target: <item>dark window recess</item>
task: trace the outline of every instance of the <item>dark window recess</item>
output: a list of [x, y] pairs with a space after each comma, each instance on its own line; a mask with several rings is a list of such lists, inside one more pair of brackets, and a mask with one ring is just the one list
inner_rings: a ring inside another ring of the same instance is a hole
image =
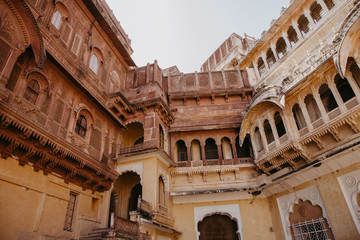
[[266, 60], [267, 62], [269, 67], [273, 66], [276, 62], [275, 56], [274, 55], [271, 49], [268, 49], [266, 56]]
[[80, 115], [76, 123], [75, 132], [79, 135], [83, 137], [85, 137], [87, 129], [87, 123], [86, 118], [82, 115]]
[[298, 104], [295, 104], [292, 109], [293, 114], [298, 130], [300, 130], [304, 128], [305, 126], [306, 128], [306, 123], [304, 117], [300, 108]]
[[282, 118], [279, 112], [276, 112], [274, 116], [274, 119], [277, 131], [279, 138], [284, 135], [286, 134], [286, 130], [284, 125], [283, 122]]
[[288, 50], [285, 40], [281, 37], [282, 38], [279, 38], [276, 44], [276, 51], [279, 59], [282, 59], [285, 55]]
[[310, 31], [311, 27], [311, 26], [308, 19], [304, 16], [306, 15], [301, 15], [298, 20], [298, 27], [302, 35], [303, 36], [304, 36]]
[[180, 140], [176, 142], [177, 146], [177, 153], [178, 161], [186, 161], [188, 160], [187, 155], [187, 148], [184, 141]]
[[274, 137], [271, 126], [269, 120], [266, 120], [264, 123], [264, 130], [266, 138], [268, 144], [272, 143], [274, 141]]
[[266, 67], [264, 62], [262, 58], [261, 57], [259, 58], [257, 63], [260, 76], [262, 76], [266, 71]]
[[334, 97], [331, 91], [328, 87], [327, 84], [323, 84], [320, 88], [319, 91], [320, 97], [324, 106], [326, 111], [329, 112], [338, 107], [338, 106]]
[[310, 14], [313, 19], [315, 23], [318, 23], [320, 20], [325, 14], [325, 13], [322, 8], [320, 4], [319, 5], [316, 1], [311, 5], [310, 10]]
[[320, 110], [319, 109], [316, 103], [316, 102], [311, 94], [305, 98], [305, 104], [309, 115], [311, 120], [311, 122], [313, 122], [320, 118], [321, 116]]
[[39, 95], [40, 87], [37, 81], [35, 80], [30, 80], [29, 83], [28, 83], [24, 93], [24, 98], [33, 104], [35, 104], [37, 99]]
[[288, 36], [288, 39], [292, 47], [293, 46], [297, 43], [295, 42], [298, 42], [298, 38], [296, 30], [291, 26], [290, 26], [287, 32]]
[[208, 159], [217, 159], [219, 158], [217, 146], [214, 139], [208, 138], [205, 143], [205, 158]]
[[356, 82], [359, 88], [360, 86], [360, 69], [357, 64], [353, 58], [349, 58], [349, 62], [350, 70], [354, 79]]
[[334, 0], [324, 0], [324, 2], [328, 9], [331, 10], [335, 5], [333, 1]]
[[355, 95], [354, 92], [349, 83], [347, 79], [345, 78], [346, 79], [341, 78], [339, 74], [337, 74], [335, 78], [335, 83], [339, 93], [344, 103], [356, 96]]

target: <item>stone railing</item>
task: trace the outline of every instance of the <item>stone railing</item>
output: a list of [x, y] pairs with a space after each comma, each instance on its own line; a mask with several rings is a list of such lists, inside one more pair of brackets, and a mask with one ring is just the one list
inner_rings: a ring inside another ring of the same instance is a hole
[[151, 215], [153, 211], [153, 209], [152, 205], [148, 202], [140, 198], [139, 197], [138, 206], [138, 210], [139, 210], [148, 214]]
[[139, 227], [137, 222], [136, 222], [119, 217], [116, 217], [116, 219], [114, 225], [114, 230], [117, 232], [125, 233], [128, 234], [138, 236], [140, 233]]
[[190, 161], [185, 161], [177, 162], [177, 167], [199, 167], [209, 165], [207, 166], [222, 165], [229, 165], [244, 164], [253, 163], [253, 158], [247, 157], [243, 157], [245, 158], [241, 158], [235, 159], [236, 158], [228, 159], [224, 159], [222, 160], [222, 164], [220, 163], [220, 159], [207, 159], [205, 165], [204, 161], [200, 160], [193, 161], [189, 162]]
[[131, 146], [127, 147], [124, 147], [119, 149], [119, 153], [120, 155], [125, 154], [136, 152], [142, 151], [143, 149], [143, 144], [139, 144]]

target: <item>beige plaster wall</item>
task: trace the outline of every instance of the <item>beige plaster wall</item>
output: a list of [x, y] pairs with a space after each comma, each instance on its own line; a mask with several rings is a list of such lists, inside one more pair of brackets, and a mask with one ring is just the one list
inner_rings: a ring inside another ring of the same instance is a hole
[[[28, 165], [22, 167], [18, 165], [18, 161], [11, 158], [4, 159], [0, 158], [0, 235], [0, 239], [12, 240], [19, 239], [40, 240], [42, 236], [55, 236], [61, 233], [61, 237], [73, 238], [77, 238], [82, 234], [94, 227], [98, 226], [98, 209], [102, 196], [101, 194], [92, 194], [90, 190], [84, 191], [79, 187], [72, 184], [65, 184], [63, 180], [51, 174], [47, 176], [43, 175], [42, 171], [34, 172], [32, 167]], [[77, 194], [73, 223], [72, 228], [72, 232], [63, 232], [66, 211], [68, 203], [70, 191]]]

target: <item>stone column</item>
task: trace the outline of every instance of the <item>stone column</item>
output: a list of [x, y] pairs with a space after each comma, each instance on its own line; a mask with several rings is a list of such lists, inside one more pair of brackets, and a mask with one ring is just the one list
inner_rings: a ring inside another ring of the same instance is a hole
[[320, 95], [312, 85], [311, 88], [312, 92], [315, 102], [316, 100], [316, 104], [317, 104], [321, 114], [322, 118], [325, 121], [323, 122], [328, 122], [329, 120], [329, 118], [325, 108], [320, 97]]
[[191, 156], [191, 142], [190, 145], [187, 143], [186, 142], [187, 151], [188, 165], [188, 167], [191, 167], [192, 163], [191, 165], [191, 159], [192, 161]]
[[219, 161], [219, 165], [223, 165], [222, 151], [221, 144], [222, 143], [218, 144], [217, 143], [217, 148]]
[[275, 142], [276, 146], [279, 146], [280, 144], [279, 138], [275, 122], [273, 116], [270, 115], [270, 113], [268, 113], [268, 119], [271, 127]]
[[311, 26], [311, 27], [310, 29], [314, 27], [316, 23], [314, 21], [310, 14], [310, 10], [308, 9], [304, 9], [304, 14], [308, 20]]
[[287, 48], [289, 52], [292, 48], [292, 47], [285, 32], [283, 30], [281, 33], [284, 40], [285, 40], [287, 47]]
[[239, 164], [239, 160], [237, 155], [236, 146], [236, 141], [233, 139], [231, 139], [232, 153], [233, 151], [234, 164]]
[[266, 137], [263, 126], [262, 121], [260, 123], [260, 120], [256, 121], [258, 122], [259, 130], [261, 137], [261, 138], [263, 145], [264, 148], [266, 153], [268, 153], [269, 152], [268, 145], [266, 138]]
[[258, 83], [261, 79], [260, 73], [257, 65], [255, 62], [256, 61], [253, 61], [254, 71], [255, 69], [255, 74], [257, 78]]
[[276, 61], [277, 63], [279, 60], [276, 50], [276, 47], [274, 43], [271, 43], [270, 46]]
[[302, 35], [300, 30], [299, 30], [297, 22], [294, 21], [296, 20], [292, 20], [292, 25], [296, 32], [299, 40], [297, 41], [300, 41], [304, 39], [303, 35]]
[[266, 68], [269, 73], [270, 68], [266, 60], [266, 54], [263, 52], [261, 52], [261, 56], [264, 62]]
[[310, 117], [307, 110], [306, 106], [303, 101], [303, 100], [298, 97], [297, 97], [300, 108], [300, 109], [302, 112], [305, 119], [306, 124], [309, 131], [313, 130], [313, 129]]
[[205, 166], [207, 166], [207, 162], [205, 156], [205, 148], [204, 144], [200, 144], [201, 148], [201, 155], [204, 167]]
[[339, 107], [341, 113], [343, 113], [347, 111], [346, 107], [337, 89], [333, 79], [329, 79], [331, 78], [329, 76], [325, 76], [326, 80], [327, 80], [328, 86], [334, 97]]
[[324, 4], [324, 0], [319, 0], [317, 1], [319, 5], [320, 4], [325, 13], [326, 16], [329, 12], [329, 11], [325, 3]]

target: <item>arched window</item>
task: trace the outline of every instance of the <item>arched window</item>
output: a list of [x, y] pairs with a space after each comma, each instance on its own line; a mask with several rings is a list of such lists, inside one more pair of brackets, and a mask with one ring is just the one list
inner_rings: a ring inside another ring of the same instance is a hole
[[324, 0], [324, 2], [328, 9], [331, 10], [335, 5], [333, 1], [334, 0]]
[[177, 156], [177, 161], [186, 161], [188, 160], [187, 155], [187, 148], [185, 142], [183, 140], [179, 140], [176, 142]]
[[316, 1], [311, 5], [310, 10], [310, 14], [313, 19], [315, 23], [318, 23], [320, 20], [325, 14], [325, 13], [320, 4], [319, 5]]
[[236, 151], [238, 158], [245, 158], [252, 157], [253, 155], [251, 143], [249, 134], [248, 134], [243, 141], [242, 145], [240, 148], [239, 140], [239, 136], [235, 138]]
[[293, 115], [294, 118], [298, 129], [299, 130], [304, 129], [302, 128], [306, 127], [306, 123], [302, 112], [298, 104], [295, 104], [292, 109]]
[[274, 137], [271, 126], [269, 120], [266, 120], [264, 123], [264, 130], [266, 138], [268, 144], [272, 143], [274, 141]]
[[273, 66], [276, 62], [276, 60], [272, 50], [270, 49], [269, 48], [266, 54], [266, 60], [268, 64], [269, 67]]
[[282, 59], [288, 50], [287, 47], [285, 40], [281, 37], [282, 38], [279, 38], [276, 44], [276, 51], [279, 59]]
[[165, 206], [165, 186], [163, 178], [160, 175], [159, 180], [159, 204], [163, 206]]
[[302, 35], [303, 36], [304, 36], [310, 31], [311, 27], [311, 26], [308, 19], [304, 16], [306, 15], [301, 15], [299, 18], [297, 24], [298, 22], [298, 27]]
[[266, 67], [264, 62], [262, 58], [260, 57], [258, 60], [257, 64], [260, 76], [262, 76], [266, 71]]
[[274, 119], [278, 135], [280, 137], [286, 134], [286, 130], [284, 125], [283, 122], [282, 118], [279, 112], [276, 112], [274, 116]]
[[319, 109], [316, 103], [316, 102], [311, 94], [310, 94], [306, 96], [305, 100], [305, 104], [309, 115], [311, 120], [311, 122], [313, 122], [320, 118], [321, 116], [320, 110]]
[[297, 43], [295, 42], [298, 42], [298, 38], [296, 30], [292, 27], [294, 26], [290, 26], [288, 29], [287, 33], [289, 42], [290, 42], [291, 46], [293, 46]]
[[164, 149], [164, 132], [161, 125], [159, 125], [159, 147], [160, 149]]
[[202, 156], [200, 142], [199, 140], [193, 140], [191, 143], [190, 149], [191, 153], [191, 160], [193, 161], [202, 160]]
[[359, 88], [360, 86], [360, 69], [357, 64], [353, 58], [349, 58], [348, 61], [350, 71], [352, 75], [358, 86]]
[[263, 150], [264, 147], [263, 146], [261, 135], [258, 127], [257, 126], [254, 132], [255, 138], [256, 150], [259, 151]]
[[225, 137], [221, 139], [222, 158], [225, 159], [233, 159], [233, 156], [231, 143], [229, 139], [230, 138]]
[[208, 159], [219, 159], [217, 146], [215, 140], [211, 138], [208, 138], [205, 143], [205, 157], [208, 161]]
[[86, 136], [87, 128], [87, 122], [86, 118], [82, 115], [80, 115], [76, 123], [75, 130], [75, 131], [79, 136], [84, 137]]
[[89, 64], [89, 68], [96, 74], [98, 73], [99, 63], [98, 57], [97, 57], [95, 53], [94, 52], [91, 56]]
[[62, 15], [60, 11], [58, 10], [56, 10], [51, 20], [52, 25], [58, 30], [59, 30], [62, 22]]
[[319, 89], [319, 91], [320, 97], [325, 108], [327, 112], [329, 112], [338, 107], [337, 103], [330, 89], [329, 89], [327, 84], [323, 84]]
[[40, 86], [38, 82], [35, 80], [30, 80], [28, 83], [23, 96], [24, 98], [33, 104], [35, 104], [39, 95], [40, 90]]
[[339, 93], [344, 103], [356, 96], [355, 95], [354, 92], [349, 83], [347, 79], [345, 78], [346, 79], [341, 78], [339, 74], [338, 73], [335, 77], [335, 83]]

